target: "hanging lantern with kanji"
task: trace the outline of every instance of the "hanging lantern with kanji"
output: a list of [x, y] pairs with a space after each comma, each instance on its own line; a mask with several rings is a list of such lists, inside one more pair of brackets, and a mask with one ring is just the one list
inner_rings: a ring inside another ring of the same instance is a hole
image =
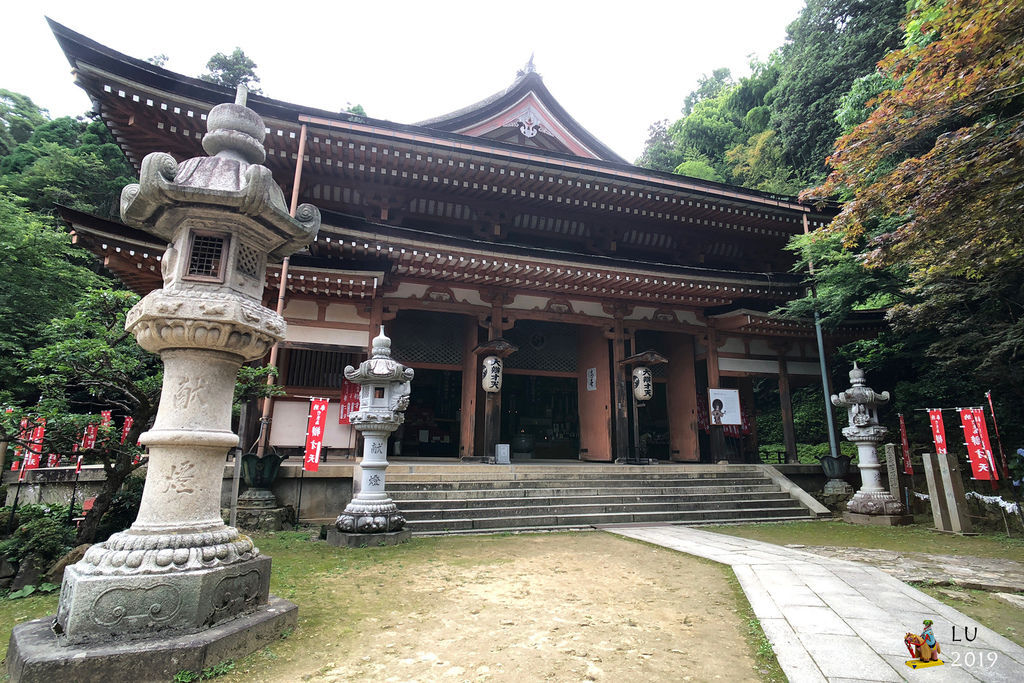
[[645, 365], [634, 366], [632, 373], [632, 378], [634, 398], [638, 401], [645, 402], [653, 398], [653, 377], [650, 368]]
[[482, 388], [487, 393], [499, 393], [502, 385], [502, 367], [503, 363], [502, 359], [497, 356], [492, 355], [484, 358], [482, 366]]

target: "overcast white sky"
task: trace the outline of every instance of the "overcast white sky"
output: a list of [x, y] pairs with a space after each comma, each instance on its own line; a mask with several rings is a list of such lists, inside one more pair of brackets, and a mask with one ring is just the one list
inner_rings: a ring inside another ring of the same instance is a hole
[[458, 109], [506, 88], [533, 51], [537, 69], [554, 96], [583, 126], [630, 162], [641, 153], [649, 124], [659, 119], [678, 119], [683, 99], [701, 75], [725, 65], [736, 75], [746, 74], [750, 55], [764, 58], [785, 40], [785, 27], [797, 17], [804, 0], [678, 0], [495, 2], [322, 1], [245, 2], [16, 1], [6, 3], [0, 34], [0, 88], [25, 93], [54, 116], [82, 114], [90, 106], [85, 93], [73, 85], [68, 64], [44, 21], [46, 15], [99, 42], [131, 56], [145, 58], [162, 53], [169, 57], [167, 68], [187, 75], [198, 76], [212, 54], [239, 46], [256, 62], [264, 94], [277, 99], [337, 111], [349, 104], [361, 104], [370, 116], [408, 124]]

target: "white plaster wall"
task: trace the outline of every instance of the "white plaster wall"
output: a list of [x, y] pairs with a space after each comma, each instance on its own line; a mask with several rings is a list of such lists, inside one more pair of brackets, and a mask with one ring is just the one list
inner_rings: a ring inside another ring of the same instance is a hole
[[286, 341], [348, 346], [365, 347], [369, 344], [368, 332], [356, 330], [346, 330], [317, 327], [311, 327], [292, 324], [287, 327]]
[[820, 376], [820, 368], [818, 362], [787, 361], [787, 369], [790, 375], [807, 375]]
[[512, 304], [506, 307], [510, 309], [527, 310], [544, 310], [548, 302], [548, 298], [528, 295], [516, 295], [515, 300]]
[[756, 339], [750, 341], [750, 351], [752, 355], [765, 355], [770, 356], [777, 355], [778, 352], [770, 346], [769, 342], [764, 340]]
[[398, 285], [396, 292], [385, 297], [391, 299], [421, 298], [429, 288], [427, 285], [403, 282]]
[[700, 326], [705, 326], [705, 323], [698, 319], [696, 312], [688, 310], [679, 310], [675, 312], [680, 321]]
[[333, 303], [328, 305], [325, 315], [325, 320], [329, 322], [348, 322], [365, 324], [366, 320], [358, 316], [356, 306], [351, 304]]
[[452, 291], [457, 301], [474, 305], [483, 306], [489, 306], [480, 296], [479, 291], [474, 289], [458, 288], [453, 288]]
[[725, 352], [728, 353], [745, 353], [746, 351], [745, 345], [742, 339], [734, 337], [731, 337], [726, 339], [724, 344], [719, 349], [719, 353]]
[[735, 358], [727, 358], [719, 357], [719, 369], [723, 371], [735, 371], [748, 372], [777, 375], [779, 371], [778, 361]]
[[624, 318], [624, 320], [651, 320], [656, 309], [656, 307], [639, 306], [635, 307], [630, 315]]
[[[309, 400], [288, 400], [278, 399], [274, 402], [270, 439], [271, 445], [283, 447], [304, 447], [305, 437], [308, 418]], [[340, 391], [338, 396], [330, 396], [323, 443], [325, 448], [349, 448], [353, 446], [354, 438], [350, 425], [338, 425], [340, 405]]]
[[287, 301], [284, 311], [285, 318], [293, 318], [315, 320], [317, 319], [318, 307], [316, 301], [292, 299]]
[[591, 316], [603, 318], [611, 318], [612, 316], [606, 313], [603, 309], [602, 303], [595, 301], [584, 301], [570, 300], [574, 310], [579, 313]]

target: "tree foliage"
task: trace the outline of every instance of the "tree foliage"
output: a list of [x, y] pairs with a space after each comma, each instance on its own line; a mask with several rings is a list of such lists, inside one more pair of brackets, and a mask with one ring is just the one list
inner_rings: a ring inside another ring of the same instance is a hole
[[223, 86], [233, 88], [240, 84], [246, 85], [250, 91], [257, 94], [261, 93], [259, 86], [260, 80], [256, 73], [257, 64], [245, 54], [241, 48], [237, 47], [229, 54], [219, 52], [212, 56], [206, 66], [207, 71], [199, 76], [202, 80]]
[[6, 156], [19, 144], [27, 141], [33, 130], [47, 120], [44, 110], [40, 108], [27, 96], [0, 88], [0, 157]]
[[890, 50], [899, 46], [902, 37], [900, 23], [904, 16], [905, 0], [809, 0], [798, 18], [787, 29], [787, 41], [781, 48], [778, 61], [778, 79], [769, 95], [772, 128], [777, 131], [784, 151], [784, 161], [794, 168], [799, 176], [809, 179], [824, 178], [824, 163], [840, 130], [834, 116], [840, 100], [856, 79], [874, 71], [876, 62]]
[[24, 374], [19, 362], [39, 343], [48, 322], [55, 316], [67, 315], [73, 311], [76, 299], [84, 289], [100, 286], [104, 279], [90, 270], [92, 256], [72, 246], [66, 232], [56, 227], [50, 218], [34, 213], [18, 205], [18, 198], [6, 193], [0, 193], [0, 319], [3, 323], [0, 327], [0, 390], [7, 390], [10, 397], [25, 401], [30, 400], [35, 391], [24, 382]]

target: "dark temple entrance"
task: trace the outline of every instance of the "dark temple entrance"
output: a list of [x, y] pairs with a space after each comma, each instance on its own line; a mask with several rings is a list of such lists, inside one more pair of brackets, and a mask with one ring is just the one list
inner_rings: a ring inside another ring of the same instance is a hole
[[577, 397], [577, 380], [573, 378], [533, 376], [506, 373], [503, 383], [502, 443], [511, 443], [513, 452], [519, 450], [519, 445], [512, 439], [532, 436], [534, 458], [577, 459], [579, 455], [579, 419]]

